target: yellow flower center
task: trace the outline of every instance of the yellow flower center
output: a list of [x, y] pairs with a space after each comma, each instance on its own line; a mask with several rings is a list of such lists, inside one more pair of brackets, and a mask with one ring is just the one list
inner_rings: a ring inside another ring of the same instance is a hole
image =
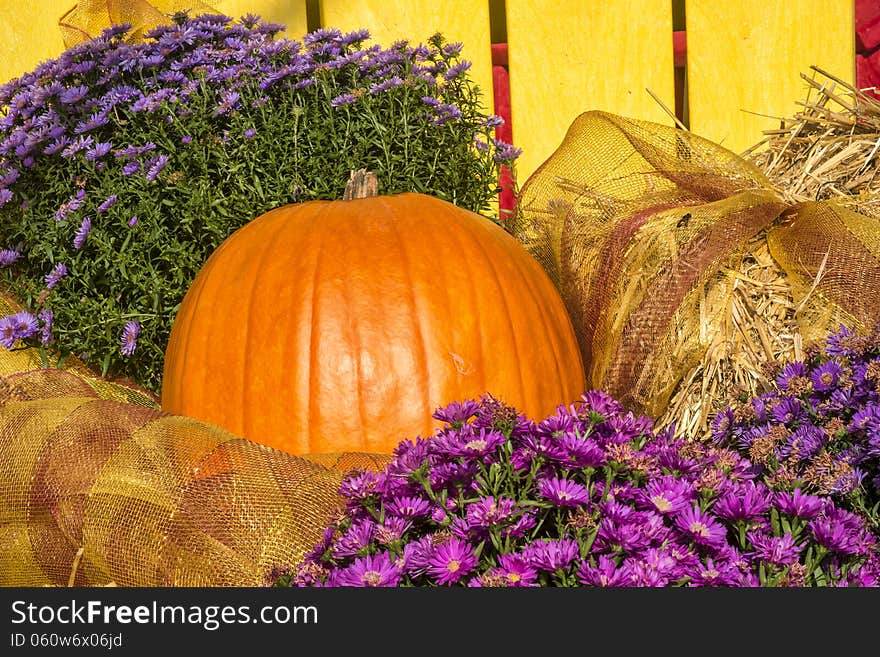
[[671, 510], [672, 506], [671, 502], [662, 495], [656, 495], [651, 497], [651, 501], [659, 511], [663, 512]]
[[460, 567], [460, 561], [453, 559], [447, 563], [447, 569], [450, 573], [454, 573], [458, 571]]

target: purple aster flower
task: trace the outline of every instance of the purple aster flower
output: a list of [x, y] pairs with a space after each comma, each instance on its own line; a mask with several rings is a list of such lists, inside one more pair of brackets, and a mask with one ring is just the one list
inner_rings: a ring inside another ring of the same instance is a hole
[[387, 516], [384, 521], [376, 526], [375, 535], [375, 540], [382, 545], [387, 545], [401, 539], [411, 528], [412, 524], [409, 520], [396, 516]]
[[386, 510], [390, 513], [399, 517], [411, 520], [416, 518], [428, 516], [431, 510], [431, 503], [426, 499], [407, 495], [405, 496], [395, 496], [391, 501], [386, 504]]
[[784, 444], [779, 447], [778, 454], [780, 458], [795, 461], [807, 461], [814, 458], [826, 443], [827, 439], [823, 430], [808, 422], [800, 426], [789, 435]]
[[810, 532], [817, 543], [830, 550], [842, 555], [851, 555], [866, 554], [872, 541], [866, 531], [862, 518], [854, 513], [841, 509], [830, 507], [812, 519], [808, 525]]
[[823, 363], [811, 372], [810, 376], [814, 390], [821, 392], [826, 392], [832, 390], [837, 386], [844, 371], [842, 366], [837, 362], [832, 360]]
[[80, 226], [75, 236], [73, 243], [74, 248], [77, 250], [81, 249], [85, 242], [85, 241], [91, 230], [91, 220], [89, 217], [85, 217], [82, 221]]
[[569, 538], [563, 538], [555, 540], [547, 539], [534, 541], [522, 550], [522, 554], [531, 564], [544, 571], [553, 572], [560, 570], [566, 570], [579, 555], [579, 546], [576, 540]]
[[714, 513], [721, 518], [734, 521], [753, 521], [761, 517], [770, 506], [771, 494], [764, 484], [750, 481], [732, 482], [726, 487], [713, 506]]
[[341, 587], [395, 587], [399, 585], [402, 579], [402, 574], [400, 568], [392, 562], [387, 551], [374, 555], [368, 555], [357, 558], [347, 567], [337, 574], [336, 584]]
[[585, 504], [589, 501], [589, 493], [585, 487], [578, 483], [561, 477], [552, 477], [554, 478], [540, 480], [538, 484], [540, 495], [554, 504], [559, 507], [576, 507]]
[[596, 441], [590, 438], [585, 439], [575, 435], [569, 434], [565, 434], [559, 442], [559, 447], [562, 453], [562, 458], [570, 465], [574, 467], [584, 468], [591, 467], [599, 467], [605, 464], [607, 460], [606, 453]]
[[479, 406], [477, 402], [473, 400], [469, 400], [464, 402], [453, 402], [442, 408], [436, 409], [432, 415], [433, 418], [451, 425], [460, 425], [466, 422], [477, 413]]
[[16, 250], [12, 249], [4, 249], [0, 251], [0, 267], [8, 267], [15, 263], [22, 255]]
[[772, 535], [762, 531], [753, 530], [748, 532], [747, 536], [754, 550], [754, 554], [762, 560], [777, 566], [787, 566], [798, 562], [803, 546], [797, 544], [791, 534], [787, 532], [781, 537]]
[[517, 520], [507, 527], [503, 528], [500, 533], [503, 538], [523, 538], [525, 534], [533, 529], [537, 526], [536, 511], [527, 508]]
[[357, 95], [350, 93], [345, 93], [337, 96], [330, 100], [330, 105], [333, 107], [339, 107], [352, 104], [357, 100]]
[[665, 587], [680, 578], [683, 574], [682, 570], [677, 561], [667, 551], [657, 548], [650, 548], [640, 555], [628, 557], [623, 561], [631, 575], [631, 585], [639, 587]]
[[670, 475], [666, 475], [649, 480], [643, 489], [639, 490], [637, 498], [642, 505], [652, 509], [664, 515], [675, 515], [690, 506], [694, 495], [693, 486], [688, 482]]
[[490, 575], [501, 577], [506, 581], [508, 587], [530, 587], [537, 586], [537, 571], [533, 566], [523, 555], [519, 554], [506, 553], [498, 556], [499, 566], [490, 570]]
[[117, 194], [111, 194], [108, 198], [99, 205], [96, 211], [97, 213], [101, 213], [105, 212], [109, 209], [116, 203], [117, 199]]
[[162, 153], [149, 161], [147, 171], [145, 174], [145, 178], [149, 181], [153, 181], [167, 164], [169, 157], [163, 154]]
[[88, 161], [96, 161], [111, 151], [112, 144], [108, 142], [98, 142], [91, 148], [86, 151], [85, 158]]
[[26, 339], [36, 334], [39, 330], [39, 323], [37, 317], [27, 311], [23, 311], [15, 314], [10, 318], [15, 330], [15, 334], [17, 338]]
[[231, 90], [226, 90], [221, 93], [220, 102], [214, 112], [214, 116], [224, 115], [229, 113], [239, 107], [240, 96], [239, 93]]
[[676, 526], [694, 542], [712, 548], [717, 548], [726, 543], [726, 529], [710, 514], [702, 511], [695, 505], [690, 509], [683, 511], [676, 516], [675, 521]]
[[140, 322], [130, 321], [125, 324], [122, 334], [121, 341], [121, 353], [125, 356], [131, 356], [137, 348], [137, 341], [141, 328]]
[[489, 429], [481, 428], [476, 432], [464, 431], [446, 436], [440, 436], [436, 439], [434, 448], [436, 452], [451, 457], [485, 457], [495, 452], [497, 448], [505, 443], [508, 439], [501, 432]]
[[836, 357], [850, 357], [859, 355], [852, 348], [853, 342], [857, 337], [855, 330], [841, 324], [837, 333], [832, 334], [827, 337], [825, 351], [829, 356]]
[[140, 170], [141, 164], [137, 161], [129, 161], [123, 166], [122, 171], [123, 175], [127, 176], [132, 175]]
[[137, 224], [139, 219], [137, 215], [133, 215], [127, 222], [129, 227], [133, 227]]
[[444, 74], [444, 78], [446, 81], [450, 81], [460, 76], [464, 72], [471, 68], [471, 62], [469, 61], [463, 60], [450, 67]]
[[790, 493], [786, 492], [779, 492], [775, 493], [773, 502], [775, 507], [780, 511], [788, 515], [804, 519], [809, 519], [813, 518], [823, 510], [827, 500], [823, 498], [803, 493], [799, 487]]
[[465, 511], [469, 529], [487, 529], [507, 521], [514, 515], [515, 501], [510, 498], [488, 496], [467, 505]]
[[359, 501], [366, 499], [375, 494], [378, 481], [378, 477], [375, 471], [368, 470], [349, 471], [344, 477], [340, 485], [339, 493], [348, 500]]
[[17, 341], [16, 327], [12, 315], [11, 315], [0, 318], [0, 343], [7, 349], [12, 349]]
[[770, 413], [772, 418], [781, 424], [791, 425], [807, 415], [803, 403], [794, 397], [784, 396], [771, 406]]
[[0, 207], [2, 207], [12, 200], [14, 194], [7, 188], [3, 186], [0, 190]]
[[693, 587], [725, 587], [740, 586], [742, 575], [740, 570], [735, 564], [725, 560], [719, 560], [708, 557], [705, 563], [698, 561], [694, 564], [684, 569], [686, 574], [690, 579], [688, 586]]
[[788, 392], [791, 386], [793, 380], [806, 380], [809, 374], [806, 364], [801, 361], [795, 361], [790, 363], [785, 364], [775, 377], [775, 381], [779, 389], [784, 392]]
[[55, 287], [62, 277], [67, 274], [67, 267], [62, 263], [57, 263], [53, 269], [44, 279], [47, 288], [51, 290]]
[[633, 576], [626, 565], [618, 566], [609, 555], [598, 555], [596, 566], [591, 566], [587, 561], [581, 562], [577, 569], [577, 577], [579, 582], [585, 586], [602, 587], [627, 587], [632, 585]]
[[456, 582], [469, 573], [477, 566], [478, 562], [473, 546], [462, 538], [452, 537], [446, 542], [435, 547], [434, 551], [429, 560], [427, 571], [434, 582], [439, 585], [448, 585]]
[[732, 408], [728, 407], [716, 414], [711, 426], [711, 434], [714, 442], [721, 443], [729, 438], [731, 429], [735, 423], [735, 416]]
[[496, 162], [503, 163], [511, 162], [519, 157], [522, 153], [522, 149], [506, 142], [496, 139], [492, 139], [494, 145], [496, 150], [493, 158]]
[[376, 523], [371, 519], [361, 519], [353, 522], [351, 526], [337, 539], [333, 546], [332, 551], [334, 557], [339, 558], [350, 557], [356, 555], [374, 540], [376, 529]]
[[45, 309], [38, 313], [38, 318], [42, 324], [41, 331], [41, 344], [46, 345], [52, 341], [53, 310]]
[[256, 136], [256, 130], [252, 128], [248, 128], [250, 129], [245, 130], [243, 134], [243, 136], [247, 139], [251, 139]]
[[435, 550], [435, 537], [431, 535], [427, 535], [415, 540], [411, 540], [404, 545], [403, 552], [401, 559], [401, 567], [404, 572], [412, 577], [416, 577], [420, 576], [426, 572], [430, 564], [430, 562]]

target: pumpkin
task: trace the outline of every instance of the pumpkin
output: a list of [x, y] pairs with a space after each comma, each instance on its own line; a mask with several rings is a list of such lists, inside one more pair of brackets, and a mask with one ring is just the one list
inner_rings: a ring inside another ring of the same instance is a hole
[[430, 435], [442, 424], [431, 416], [439, 407], [489, 394], [531, 417], [541, 417], [577, 399], [583, 391], [584, 371], [573, 326], [556, 288], [535, 259], [504, 228], [477, 214], [440, 199], [413, 192], [379, 196], [373, 178], [361, 178], [374, 186], [369, 196], [350, 185], [343, 200], [301, 202], [280, 207], [255, 218], [233, 233], [212, 253], [189, 287], [173, 322], [163, 366], [162, 409], [219, 426], [247, 439], [296, 455], [347, 452], [390, 454], [402, 440]]

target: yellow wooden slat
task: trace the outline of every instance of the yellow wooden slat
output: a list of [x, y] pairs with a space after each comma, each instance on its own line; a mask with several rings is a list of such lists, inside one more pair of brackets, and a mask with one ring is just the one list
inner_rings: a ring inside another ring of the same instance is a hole
[[410, 0], [391, 2], [387, 0], [322, 0], [321, 5], [321, 22], [324, 27], [337, 28], [345, 32], [362, 29], [369, 30], [372, 42], [387, 47], [397, 40], [406, 39], [412, 44], [425, 43], [430, 36], [440, 31], [449, 42], [459, 42], [463, 44], [461, 58], [472, 62], [468, 75], [480, 90], [484, 111], [492, 111], [493, 106], [489, 6], [487, 1], [467, 0]]
[[33, 69], [41, 62], [58, 56], [64, 49], [62, 34], [58, 27], [59, 18], [73, 6], [75, 0], [31, 0], [24, 2], [17, 0], [0, 0], [0, 80], [0, 84], [17, 77]]
[[734, 3], [715, 0], [688, 0], [686, 4], [687, 66], [691, 131], [714, 141], [738, 153], [761, 141], [762, 131], [779, 127], [779, 117], [788, 117], [801, 109], [796, 103], [806, 98], [807, 86], [799, 74], [811, 74], [809, 67], [814, 64], [851, 84], [855, 78], [854, 31], [854, 5], [852, 0], [738, 0]]
[[513, 142], [524, 150], [518, 164], [517, 178], [520, 184], [558, 147], [570, 125], [579, 114], [591, 110], [602, 110], [632, 118], [655, 121], [670, 125], [675, 123], [645, 89], [650, 89], [670, 110], [674, 111], [674, 76], [671, 2], [667, 0], [577, 0], [554, 2], [531, 0], [507, 0], [507, 28], [510, 72]]

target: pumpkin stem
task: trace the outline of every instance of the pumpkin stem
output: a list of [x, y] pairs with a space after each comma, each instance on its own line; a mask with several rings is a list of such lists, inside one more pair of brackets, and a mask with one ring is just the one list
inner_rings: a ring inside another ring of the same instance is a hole
[[343, 200], [348, 200], [373, 197], [378, 196], [378, 179], [375, 173], [370, 172], [366, 169], [351, 170], [349, 181], [344, 189]]

